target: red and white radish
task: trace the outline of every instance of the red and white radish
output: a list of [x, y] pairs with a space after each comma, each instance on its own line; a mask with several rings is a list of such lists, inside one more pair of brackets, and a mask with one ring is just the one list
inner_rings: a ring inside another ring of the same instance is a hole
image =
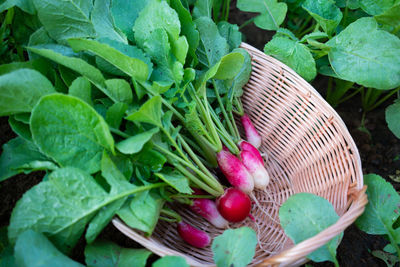
[[[226, 228], [228, 227], [228, 223], [221, 215], [217, 208], [216, 204], [213, 200], [209, 199], [195, 198], [194, 200], [193, 198], [193, 203], [190, 207], [192, 210], [198, 214], [203, 217], [216, 227], [219, 228]], [[204, 195], [207, 194], [198, 189], [194, 189], [194, 194], [197, 195]]]
[[177, 229], [179, 234], [184, 241], [189, 244], [193, 246], [198, 248], [202, 248], [206, 247], [210, 244], [211, 240], [210, 236], [205, 232], [196, 228], [189, 224], [184, 222], [179, 222], [178, 225]]
[[249, 197], [245, 193], [240, 190], [236, 188], [229, 188], [225, 190], [224, 194], [217, 199], [217, 206], [220, 213], [225, 219], [231, 222], [239, 222], [245, 219], [249, 215], [251, 208], [251, 202]]
[[224, 149], [217, 153], [217, 159], [219, 167], [231, 185], [241, 190], [246, 193], [250, 194], [254, 188], [254, 183], [253, 179], [251, 175], [241, 161], [234, 155], [225, 149]]
[[242, 162], [252, 176], [254, 180], [254, 186], [258, 189], [265, 190], [270, 180], [269, 175], [267, 171], [264, 166], [264, 162], [262, 157], [259, 151], [253, 145], [246, 141], [242, 141], [239, 145], [241, 149], [241, 153], [240, 155]]
[[255, 128], [248, 115], [246, 114], [244, 114], [241, 118], [241, 122], [244, 128], [245, 133], [247, 141], [253, 145], [254, 147], [259, 148], [261, 144], [262, 140], [261, 137]]

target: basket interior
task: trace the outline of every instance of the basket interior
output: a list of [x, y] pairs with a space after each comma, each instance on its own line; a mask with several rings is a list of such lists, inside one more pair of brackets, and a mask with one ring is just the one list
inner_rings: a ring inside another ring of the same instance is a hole
[[[253, 192], [259, 204], [253, 206], [251, 213], [255, 217], [255, 222], [249, 219], [237, 224], [230, 224], [232, 228], [246, 225], [256, 230], [259, 238], [255, 256], [251, 264], [256, 264], [270, 256], [278, 253], [294, 244], [288, 239], [279, 225], [278, 210], [280, 206], [290, 195], [300, 192], [310, 192], [323, 197], [330, 201], [339, 215], [343, 214], [348, 206], [348, 191], [350, 186], [362, 187], [362, 176], [361, 165], [357, 149], [343, 122], [336, 113], [310, 85], [289, 68], [278, 61], [247, 45], [241, 45], [251, 53], [253, 67], [251, 79], [244, 88], [243, 106], [263, 138], [263, 142], [260, 151], [268, 153], [268, 158], [266, 164], [271, 180], [266, 192], [258, 191]], [[190, 265], [213, 265], [211, 246], [205, 249], [197, 249], [183, 242], [176, 231], [176, 225], [160, 221], [157, 226], [151, 238], [141, 244], [161, 255], [165, 255], [173, 252], [181, 253], [191, 260]], [[181, 214], [182, 219], [198, 228], [206, 231], [213, 237], [222, 234], [223, 230], [216, 229], [205, 220], [186, 208], [178, 204], [171, 207]]]

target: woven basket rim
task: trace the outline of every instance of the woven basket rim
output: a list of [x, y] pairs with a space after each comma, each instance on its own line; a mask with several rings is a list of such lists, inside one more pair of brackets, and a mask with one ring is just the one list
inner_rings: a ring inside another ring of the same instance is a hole
[[[341, 132], [346, 137], [346, 141], [353, 154], [353, 156], [356, 160], [355, 165], [357, 176], [355, 181], [349, 185], [347, 201], [345, 211], [340, 217], [338, 221], [315, 236], [293, 246], [267, 258], [256, 266], [296, 266], [307, 262], [306, 256], [342, 232], [356, 220], [363, 212], [367, 203], [366, 187], [363, 183], [361, 161], [357, 147], [346, 126], [342, 119], [337, 113], [313, 87], [290, 68], [281, 62], [274, 58], [265, 54], [247, 43], [242, 43], [241, 47], [252, 53], [252, 57], [259, 56], [280, 67], [292, 75], [323, 105], [325, 109], [329, 110], [330, 114], [340, 127]], [[112, 220], [113, 225], [124, 234], [160, 256], [173, 255], [183, 256], [191, 266], [216, 266], [214, 265], [207, 265], [201, 264], [191, 257], [179, 252], [164, 246], [157, 245], [151, 237], [146, 237], [132, 229], [124, 223], [117, 217]]]

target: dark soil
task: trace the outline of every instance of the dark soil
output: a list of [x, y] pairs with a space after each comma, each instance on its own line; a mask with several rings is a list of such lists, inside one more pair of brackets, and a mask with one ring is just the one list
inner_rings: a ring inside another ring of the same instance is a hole
[[[370, 132], [371, 136], [364, 132], [359, 130], [361, 115], [359, 96], [343, 104], [336, 109], [346, 124], [359, 149], [363, 166], [363, 173], [376, 173], [388, 179], [396, 189], [400, 190], [400, 184], [387, 178], [400, 170], [400, 141], [388, 130], [385, 120], [385, 109], [393, 100], [392, 98], [375, 110], [368, 113], [365, 125]], [[371, 255], [372, 250], [381, 250], [388, 243], [383, 237], [368, 235], [358, 230], [355, 226], [351, 226], [345, 231], [343, 239], [338, 249], [338, 259], [341, 266], [385, 266], [383, 261]], [[17, 200], [30, 188], [39, 182], [43, 176], [42, 172], [25, 175], [19, 175], [0, 184], [0, 226], [8, 225], [11, 212]], [[250, 24], [242, 30], [246, 37], [246, 42], [262, 50], [264, 45], [272, 36], [271, 32], [261, 30]], [[124, 236], [110, 224], [101, 234], [101, 238], [107, 239], [126, 247], [140, 247], [137, 243]], [[9, 127], [6, 118], [0, 118], [0, 146], [16, 136]], [[238, 13], [233, 8], [230, 18], [231, 22], [239, 25], [252, 16], [250, 13]], [[82, 239], [72, 253], [72, 258], [83, 262], [83, 251], [85, 244]], [[327, 81], [325, 77], [317, 77], [312, 85], [323, 94]], [[312, 263], [311, 266], [334, 266], [330, 263]]]

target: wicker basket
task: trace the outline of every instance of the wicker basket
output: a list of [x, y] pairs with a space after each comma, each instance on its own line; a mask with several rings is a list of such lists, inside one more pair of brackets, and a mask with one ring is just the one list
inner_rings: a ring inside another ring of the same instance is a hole
[[[251, 264], [262, 266], [276, 265], [297, 266], [307, 261], [305, 257], [344, 230], [362, 214], [367, 201], [358, 151], [344, 123], [338, 115], [313, 87], [287, 66], [247, 44], [241, 44], [252, 56], [253, 71], [249, 83], [244, 87], [243, 106], [264, 139], [260, 151], [267, 152], [269, 156], [266, 165], [271, 177], [271, 181], [267, 189], [268, 193], [256, 190], [255, 194], [263, 209], [268, 212], [273, 219], [267, 216], [254, 204], [251, 212], [255, 219], [256, 223], [248, 219], [241, 223], [231, 224], [232, 229], [245, 225], [257, 230], [258, 242], [255, 256]], [[287, 237], [279, 224], [278, 211], [280, 206], [289, 196], [299, 192], [309, 192], [324, 197], [332, 203], [340, 218], [336, 223], [315, 236], [296, 245]], [[171, 255], [181, 255], [191, 266], [213, 266], [213, 255], [210, 247], [203, 249], [198, 249], [184, 243], [177, 234], [176, 225], [160, 221], [151, 237], [147, 238], [127, 226], [116, 217], [112, 223], [124, 234], [160, 256]], [[214, 228], [206, 221], [186, 208], [178, 206], [174, 207], [188, 223], [208, 232], [212, 238], [222, 233], [222, 230]]]

